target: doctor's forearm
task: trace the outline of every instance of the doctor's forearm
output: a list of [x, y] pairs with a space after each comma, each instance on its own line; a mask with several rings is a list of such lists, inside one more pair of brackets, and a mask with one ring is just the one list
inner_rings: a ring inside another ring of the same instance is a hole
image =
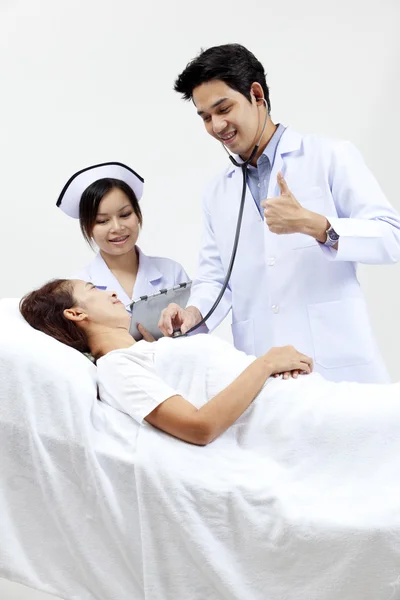
[[307, 210], [304, 215], [301, 221], [300, 226], [300, 232], [310, 236], [314, 238], [321, 243], [325, 243], [327, 237], [326, 232], [330, 225], [328, 220], [324, 216]]
[[[192, 291], [187, 306], [199, 311], [201, 318], [205, 317], [213, 306], [221, 291], [222, 285], [218, 278], [218, 281], [196, 279], [192, 288]], [[207, 320], [207, 327], [209, 331], [213, 331], [223, 320], [231, 308], [231, 291], [230, 293], [229, 285], [215, 310]]]
[[[324, 216], [307, 210], [301, 222], [300, 227], [300, 233], [303, 233], [312, 237], [322, 244], [326, 243], [327, 236], [326, 232], [331, 225], [327, 218]], [[336, 251], [338, 248], [338, 242], [333, 247]]]
[[197, 307], [195, 306], [189, 306], [185, 309], [192, 314], [195, 319], [195, 323], [196, 325], [201, 321], [203, 317], [201, 313]]

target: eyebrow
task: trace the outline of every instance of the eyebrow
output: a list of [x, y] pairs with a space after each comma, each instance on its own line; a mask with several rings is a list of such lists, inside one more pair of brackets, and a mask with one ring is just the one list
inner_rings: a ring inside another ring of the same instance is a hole
[[[121, 212], [128, 207], [132, 206], [130, 204], [130, 203], [127, 204], [122, 207], [123, 208], [118, 209], [119, 211], [120, 212]], [[107, 213], [102, 213], [98, 212], [96, 216], [106, 216], [109, 214]]]
[[[214, 109], [227, 100], [230, 98], [224, 97], [215, 102], [210, 108], [210, 110]], [[200, 110], [196, 112], [199, 116], [203, 115], [203, 114], [208, 111]]]

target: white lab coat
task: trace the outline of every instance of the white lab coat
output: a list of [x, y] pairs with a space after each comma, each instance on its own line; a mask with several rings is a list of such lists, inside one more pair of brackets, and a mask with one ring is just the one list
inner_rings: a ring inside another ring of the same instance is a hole
[[[247, 353], [260, 356], [273, 346], [291, 344], [314, 359], [316, 370], [331, 381], [350, 380], [364, 382], [385, 382], [388, 377], [371, 330], [366, 305], [356, 275], [357, 263], [380, 264], [397, 262], [400, 257], [400, 220], [357, 150], [350, 143], [309, 135], [302, 135], [287, 128], [280, 140], [269, 183], [268, 197], [278, 197], [277, 172], [282, 171], [290, 189], [301, 204], [312, 211], [326, 216], [340, 237], [338, 251], [326, 247], [305, 234], [277, 235], [270, 232], [248, 189], [236, 259], [229, 286], [219, 307], [208, 322], [209, 329], [213, 330], [232, 308], [232, 330], [235, 347]], [[215, 300], [222, 286], [231, 254], [240, 202], [242, 183], [241, 168], [231, 167], [212, 182], [205, 194], [203, 206], [204, 226], [198, 271], [188, 305], [195, 305], [204, 316]]]
[[168, 258], [162, 257], [147, 256], [136, 246], [139, 257], [139, 266], [136, 280], [131, 299], [127, 294], [122, 287], [105, 262], [100, 253], [82, 270], [71, 277], [74, 279], [81, 279], [116, 292], [119, 299], [127, 306], [134, 300], [144, 295], [149, 295], [158, 291], [158, 290], [171, 287], [180, 283], [189, 281], [188, 275], [180, 264]]

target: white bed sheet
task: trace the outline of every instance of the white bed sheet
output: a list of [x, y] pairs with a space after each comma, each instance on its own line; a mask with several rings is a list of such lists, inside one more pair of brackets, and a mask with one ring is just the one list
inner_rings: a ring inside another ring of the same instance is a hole
[[267, 411], [262, 398], [257, 399], [232, 428], [205, 449], [186, 444], [146, 425], [138, 427], [132, 419], [96, 400], [95, 367], [84, 357], [28, 327], [18, 314], [16, 301], [2, 300], [0, 310], [0, 576], [72, 600], [400, 600], [400, 386], [365, 387], [362, 401], [352, 402], [352, 394], [338, 398], [304, 395], [293, 380], [293, 396], [287, 395], [277, 381], [267, 385], [269, 392], [275, 386]]
[[141, 548], [135, 477], [135, 462], [138, 427], [132, 419], [97, 400], [96, 368], [87, 358], [29, 327], [18, 313], [18, 301], [14, 299], [0, 300], [0, 577], [71, 600], [139, 600], [143, 599]]

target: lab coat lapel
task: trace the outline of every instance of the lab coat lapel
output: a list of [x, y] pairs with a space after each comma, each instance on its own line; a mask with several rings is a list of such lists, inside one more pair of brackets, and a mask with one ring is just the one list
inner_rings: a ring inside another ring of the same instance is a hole
[[[286, 170], [285, 156], [300, 149], [302, 141], [302, 135], [294, 131], [289, 127], [287, 127], [281, 137], [278, 146], [270, 177], [267, 198], [278, 196], [280, 192], [277, 182], [277, 175], [280, 170], [285, 177]], [[230, 177], [235, 180], [235, 184], [238, 188], [241, 184], [241, 169], [238, 167], [232, 167], [227, 170], [227, 177]], [[240, 156], [235, 158], [240, 161]], [[255, 210], [258, 211], [253, 202]]]
[[302, 139], [300, 134], [292, 130], [288, 127], [284, 132], [279, 142], [275, 158], [270, 177], [267, 197], [270, 198], [276, 197], [280, 195], [279, 187], [277, 181], [277, 176], [280, 170], [285, 178], [286, 170], [285, 155], [287, 155], [298, 150], [301, 146], [301, 141]]

